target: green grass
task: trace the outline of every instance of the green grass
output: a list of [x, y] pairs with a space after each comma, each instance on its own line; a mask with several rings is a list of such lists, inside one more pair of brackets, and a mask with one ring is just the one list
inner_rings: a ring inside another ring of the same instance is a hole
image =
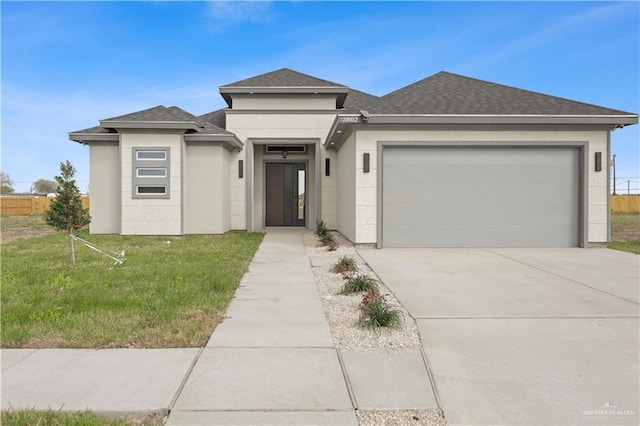
[[60, 234], [18, 240], [2, 245], [1, 344], [4, 348], [31, 347], [100, 348], [123, 347], [196, 347], [204, 345], [231, 299], [240, 280], [264, 235], [233, 232], [221, 236], [155, 237], [131, 236], [90, 236], [84, 231], [78, 234], [106, 251], [118, 252], [125, 249], [127, 261], [122, 265], [114, 265], [112, 261], [78, 243], [76, 247], [77, 265], [72, 267], [69, 261], [68, 236]]
[[608, 248], [640, 254], [640, 213], [637, 212], [633, 213], [611, 213], [611, 223], [612, 241], [607, 244]]
[[90, 412], [70, 413], [65, 413], [50, 410], [46, 411], [28, 410], [11, 410], [2, 412], [1, 417], [1, 424], [4, 426], [23, 426], [27, 425], [32, 426], [119, 426], [140, 425], [162, 425], [162, 419], [152, 416], [144, 419], [124, 418], [110, 418], [98, 416]]
[[616, 250], [624, 251], [636, 254], [640, 254], [640, 240], [633, 241], [617, 241], [609, 242], [607, 245], [608, 248]]

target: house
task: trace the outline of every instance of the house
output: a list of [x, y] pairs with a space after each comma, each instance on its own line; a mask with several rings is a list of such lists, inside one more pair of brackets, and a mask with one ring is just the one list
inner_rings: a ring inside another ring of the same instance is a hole
[[292, 226], [314, 228], [317, 218], [355, 243], [385, 247], [586, 247], [609, 241], [609, 183], [610, 131], [639, 122], [637, 114], [582, 103], [445, 72], [439, 73], [380, 97], [288, 69], [282, 69], [221, 86], [219, 91], [229, 107], [197, 117], [177, 107], [160, 106], [100, 121], [99, 126], [69, 133], [70, 140], [90, 146], [91, 232], [97, 234], [141, 234], [156, 235], [221, 234], [231, 230], [257, 231], [268, 227]]

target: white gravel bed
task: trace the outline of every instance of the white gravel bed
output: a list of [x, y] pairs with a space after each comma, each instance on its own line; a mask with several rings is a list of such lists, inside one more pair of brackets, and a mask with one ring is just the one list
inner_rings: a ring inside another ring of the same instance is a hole
[[[422, 346], [416, 322], [360, 257], [351, 243], [338, 233], [332, 233], [339, 245], [335, 251], [328, 251], [327, 247], [321, 246], [314, 232], [308, 230], [303, 236], [308, 255], [312, 264], [312, 269], [332, 336], [336, 348], [366, 350], [372, 348], [384, 348], [390, 351], [400, 351], [406, 348], [414, 348]], [[340, 291], [346, 280], [339, 274], [331, 272], [332, 267], [344, 254], [352, 258], [358, 263], [359, 272], [378, 280], [380, 294], [384, 296], [387, 302], [401, 311], [403, 318], [402, 324], [399, 328], [383, 329], [377, 332], [357, 326], [360, 311], [359, 307], [363, 294], [349, 295], [339, 295]], [[395, 426], [414, 425], [445, 426], [446, 423], [440, 409], [417, 409], [415, 410], [356, 410], [356, 417], [359, 426], [376, 426], [391, 425]]]
[[424, 410], [394, 410], [384, 411], [380, 410], [374, 411], [366, 411], [360, 410], [356, 411], [356, 416], [359, 426], [412, 426], [417, 425], [440, 426], [446, 425], [444, 418], [439, 410], [433, 409], [426, 409]]
[[[321, 246], [316, 236], [311, 230], [304, 234], [304, 239], [308, 254], [319, 264], [324, 265], [312, 267], [325, 312], [336, 348], [345, 349], [385, 348], [390, 350], [420, 347], [421, 343], [416, 323], [406, 310], [380, 281], [373, 272], [358, 255], [352, 244], [338, 233], [333, 233], [339, 245], [336, 251], [328, 251], [327, 247]], [[347, 295], [339, 295], [340, 291], [346, 280], [339, 274], [331, 272], [332, 265], [343, 255], [351, 256], [358, 264], [359, 272], [378, 280], [380, 288], [379, 293], [384, 296], [387, 302], [401, 312], [403, 317], [402, 326], [397, 328], [381, 329], [377, 332], [372, 330], [359, 327], [357, 323], [360, 313], [359, 307], [363, 294]]]

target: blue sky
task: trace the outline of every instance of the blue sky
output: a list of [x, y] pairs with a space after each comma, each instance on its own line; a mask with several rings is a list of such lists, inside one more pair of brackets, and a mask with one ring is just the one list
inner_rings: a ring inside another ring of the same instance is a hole
[[[245, 78], [286, 67], [380, 96], [442, 70], [499, 83], [635, 113], [640, 110], [640, 10], [638, 2], [260, 2], [2, 2], [2, 75], [2, 170], [9, 173], [17, 191], [28, 191], [33, 181], [58, 175], [60, 161], [70, 160], [78, 169], [77, 180], [82, 191], [88, 190], [88, 148], [68, 140], [67, 132], [95, 126], [99, 120], [159, 105], [175, 105], [197, 115], [225, 107], [217, 87]], [[618, 192], [626, 190], [628, 178], [632, 188], [640, 188], [639, 126], [635, 125], [612, 133], [613, 153], [617, 154]]]

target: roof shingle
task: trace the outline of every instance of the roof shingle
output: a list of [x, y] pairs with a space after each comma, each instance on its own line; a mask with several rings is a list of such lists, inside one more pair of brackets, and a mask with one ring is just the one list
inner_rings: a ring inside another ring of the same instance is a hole
[[270, 87], [346, 87], [344, 85], [321, 79], [286, 68], [277, 70], [225, 85], [219, 88], [242, 87], [259, 87], [263, 88]]
[[379, 113], [398, 114], [472, 115], [625, 115], [629, 113], [512, 87], [445, 72], [440, 72], [434, 75], [383, 96], [380, 108], [373, 111]]

